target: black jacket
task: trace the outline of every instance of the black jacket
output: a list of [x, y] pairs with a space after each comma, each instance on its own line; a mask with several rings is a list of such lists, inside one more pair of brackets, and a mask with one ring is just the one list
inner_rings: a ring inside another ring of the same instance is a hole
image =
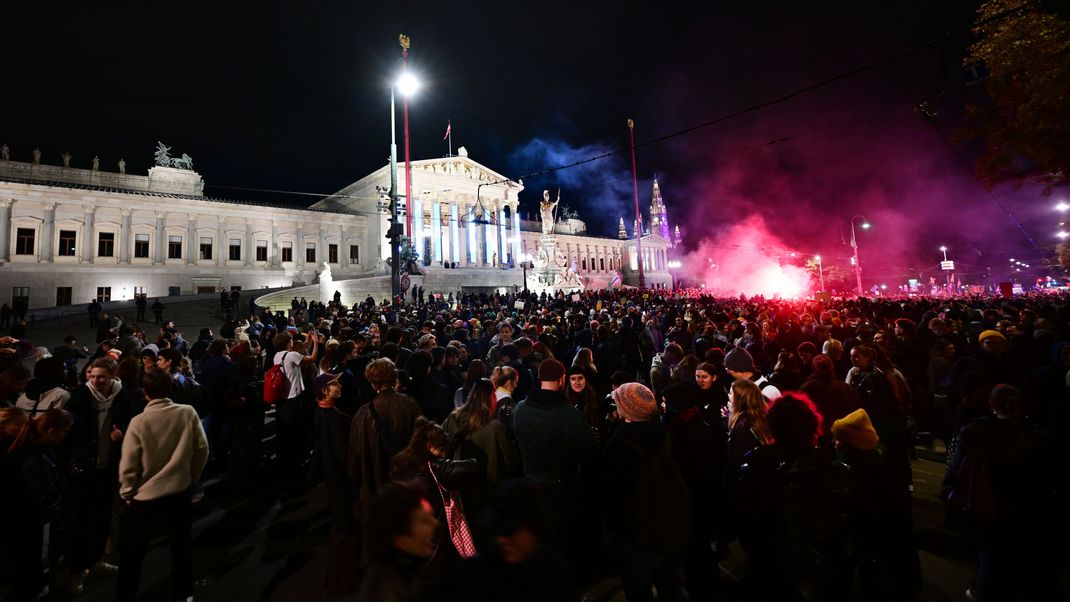
[[[62, 447], [66, 460], [75, 471], [91, 472], [97, 468], [98, 445], [100, 434], [97, 425], [97, 408], [96, 401], [87, 385], [81, 385], [73, 391], [66, 408], [74, 417], [74, 425], [64, 440]], [[132, 402], [129, 389], [124, 388], [117, 395], [113, 401], [104, 422], [104, 429], [110, 433], [112, 425], [117, 426], [124, 434], [133, 415]], [[121, 456], [122, 441], [108, 443], [108, 454], [106, 469], [113, 471], [118, 479], [118, 467]]]

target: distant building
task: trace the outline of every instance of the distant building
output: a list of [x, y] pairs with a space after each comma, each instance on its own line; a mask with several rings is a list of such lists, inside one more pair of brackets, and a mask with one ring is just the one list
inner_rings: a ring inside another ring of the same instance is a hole
[[[345, 290], [345, 302], [389, 296], [389, 244], [385, 237], [388, 217], [382, 191], [389, 186], [389, 166], [384, 166], [309, 208], [205, 197], [203, 177], [191, 169], [154, 167], [142, 175], [0, 160], [0, 287], [3, 302], [26, 299], [30, 308], [130, 299], [142, 292], [150, 297], [309, 285], [328, 263], [335, 284]], [[469, 158], [462, 148], [458, 157], [412, 161], [413, 239], [421, 258], [424, 288], [439, 291], [512, 289], [523, 285], [518, 257], [535, 252], [541, 224], [519, 219], [517, 194], [524, 188]], [[588, 289], [610, 287], [618, 270], [626, 286], [637, 284], [635, 240], [588, 236], [585, 222], [574, 218], [555, 223], [558, 248]], [[642, 252], [647, 287], [669, 287], [668, 250], [674, 241], [659, 227], [643, 237]], [[445, 269], [443, 262], [456, 262], [458, 269]], [[404, 164], [399, 164], [399, 182], [404, 182]]]

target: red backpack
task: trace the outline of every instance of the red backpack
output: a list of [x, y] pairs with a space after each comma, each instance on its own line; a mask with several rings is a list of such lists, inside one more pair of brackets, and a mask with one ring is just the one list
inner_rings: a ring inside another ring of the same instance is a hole
[[285, 360], [285, 355], [283, 355], [282, 361], [272, 366], [265, 374], [263, 393], [263, 401], [267, 404], [276, 403], [288, 399], [290, 391], [290, 383], [282, 364]]

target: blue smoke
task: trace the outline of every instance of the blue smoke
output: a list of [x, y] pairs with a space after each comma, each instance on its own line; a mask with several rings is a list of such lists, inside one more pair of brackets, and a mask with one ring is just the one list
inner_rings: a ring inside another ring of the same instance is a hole
[[[520, 212], [535, 216], [544, 189], [551, 189], [551, 195], [556, 198], [557, 188], [561, 189], [561, 206], [576, 212], [587, 225], [589, 234], [615, 237], [618, 230], [618, 220], [623, 217], [630, 235], [634, 218], [634, 205], [630, 157], [625, 153], [539, 176], [524, 178], [525, 191], [520, 195]], [[562, 140], [545, 138], [535, 138], [507, 154], [508, 173], [520, 175], [533, 173], [602, 155], [618, 148], [599, 143], [576, 147]], [[644, 223], [648, 223], [652, 181], [639, 179], [639, 203], [644, 216]]]

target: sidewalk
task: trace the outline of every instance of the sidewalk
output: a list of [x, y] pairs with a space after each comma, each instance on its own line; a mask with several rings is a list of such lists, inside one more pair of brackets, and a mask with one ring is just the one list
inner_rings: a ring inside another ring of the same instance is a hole
[[[75, 306], [68, 308], [47, 308], [31, 310], [27, 317], [27, 339], [36, 347], [45, 346], [50, 350], [63, 343], [63, 339], [70, 334], [78, 338], [78, 346], [84, 345], [92, 352], [95, 346], [96, 328], [89, 325], [88, 315], [83, 306]], [[201, 328], [212, 328], [216, 333], [225, 321], [218, 294], [208, 295], [202, 294], [183, 297], [165, 297], [160, 300], [165, 306], [163, 320], [173, 320], [179, 331], [189, 343], [195, 342]], [[104, 311], [141, 326], [148, 336], [148, 342], [152, 342], [159, 333], [151, 309], [146, 311], [146, 320], [138, 322], [134, 319], [138, 313], [133, 300], [106, 304]], [[238, 317], [248, 315], [248, 299], [284, 289], [243, 290], [239, 303]]]

